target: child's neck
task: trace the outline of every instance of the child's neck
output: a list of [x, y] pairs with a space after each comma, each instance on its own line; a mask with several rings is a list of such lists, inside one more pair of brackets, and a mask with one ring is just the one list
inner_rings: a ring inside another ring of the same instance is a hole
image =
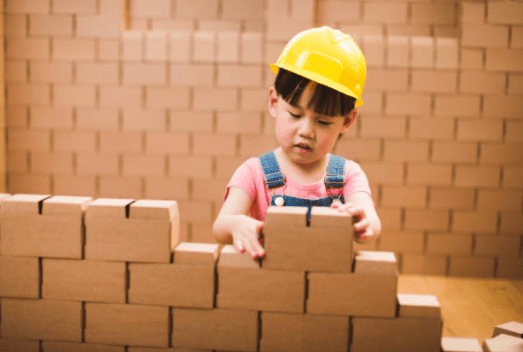
[[314, 163], [302, 164], [295, 163], [286, 155], [280, 147], [275, 150], [276, 157], [283, 174], [290, 178], [296, 182], [307, 185], [315, 183], [321, 180], [324, 176], [328, 161], [328, 154], [323, 158]]

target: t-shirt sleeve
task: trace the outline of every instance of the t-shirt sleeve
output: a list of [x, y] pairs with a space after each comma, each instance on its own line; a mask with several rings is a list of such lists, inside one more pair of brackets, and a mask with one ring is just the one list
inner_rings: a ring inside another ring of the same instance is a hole
[[255, 201], [256, 197], [256, 177], [257, 173], [255, 167], [256, 167], [257, 159], [255, 158], [250, 158], [237, 168], [227, 186], [224, 197], [224, 200], [226, 200], [229, 192], [230, 187], [236, 187], [241, 189], [245, 191], [250, 197], [253, 202]]
[[345, 170], [346, 184], [344, 188], [343, 193], [346, 200], [352, 193], [360, 192], [365, 192], [371, 195], [370, 185], [366, 176], [359, 164], [350, 160], [346, 160]]

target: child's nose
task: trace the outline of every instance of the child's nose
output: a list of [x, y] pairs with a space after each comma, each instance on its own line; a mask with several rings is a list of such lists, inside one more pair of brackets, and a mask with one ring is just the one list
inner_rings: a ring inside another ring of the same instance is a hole
[[303, 118], [301, 121], [300, 129], [299, 131], [300, 135], [305, 136], [303, 137], [313, 138], [314, 136], [314, 122], [312, 121], [308, 118]]

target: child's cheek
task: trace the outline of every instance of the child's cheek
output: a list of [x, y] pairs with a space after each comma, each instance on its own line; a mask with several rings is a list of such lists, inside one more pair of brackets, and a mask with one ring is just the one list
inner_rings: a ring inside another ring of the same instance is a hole
[[318, 149], [322, 151], [327, 153], [330, 152], [334, 145], [336, 140], [336, 137], [333, 138], [333, 136], [329, 134], [327, 135], [322, 136], [320, 144], [318, 145]]
[[292, 137], [293, 133], [292, 132], [292, 128], [287, 124], [281, 123], [277, 123], [276, 128], [276, 133], [277, 139], [280, 145], [283, 146], [288, 145], [286, 144], [292, 143]]

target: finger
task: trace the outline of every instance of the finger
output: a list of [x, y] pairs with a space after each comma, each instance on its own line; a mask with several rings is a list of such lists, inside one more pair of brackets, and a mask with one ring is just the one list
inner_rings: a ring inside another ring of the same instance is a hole
[[259, 241], [258, 240], [255, 246], [254, 246], [257, 252], [257, 256], [260, 257], [264, 257], [265, 253], [265, 249], [264, 249]]
[[368, 228], [370, 225], [370, 221], [366, 218], [365, 218], [363, 219], [355, 224], [354, 225], [353, 227], [355, 232], [356, 231], [359, 232], [364, 230]]
[[245, 249], [241, 242], [236, 240], [234, 241], [234, 245], [237, 251], [241, 253], [242, 253], [246, 250]]
[[360, 232], [357, 236], [357, 238], [361, 241], [365, 241], [372, 240], [374, 236], [374, 231], [371, 229], [369, 228], [364, 231]]
[[356, 206], [352, 206], [349, 210], [349, 213], [353, 216], [360, 216], [364, 214], [364, 209], [361, 207]]
[[256, 242], [250, 241], [246, 241], [244, 244], [245, 248], [248, 253], [253, 259], [257, 258], [257, 251], [255, 247], [255, 243], [257, 243], [257, 240], [254, 241]]
[[262, 231], [260, 230], [264, 227], [262, 222], [261, 224], [257, 225], [255, 233], [251, 233], [247, 240], [248, 242], [248, 248], [252, 250], [248, 253], [254, 258], [263, 256], [265, 252], [263, 248], [260, 243]]

